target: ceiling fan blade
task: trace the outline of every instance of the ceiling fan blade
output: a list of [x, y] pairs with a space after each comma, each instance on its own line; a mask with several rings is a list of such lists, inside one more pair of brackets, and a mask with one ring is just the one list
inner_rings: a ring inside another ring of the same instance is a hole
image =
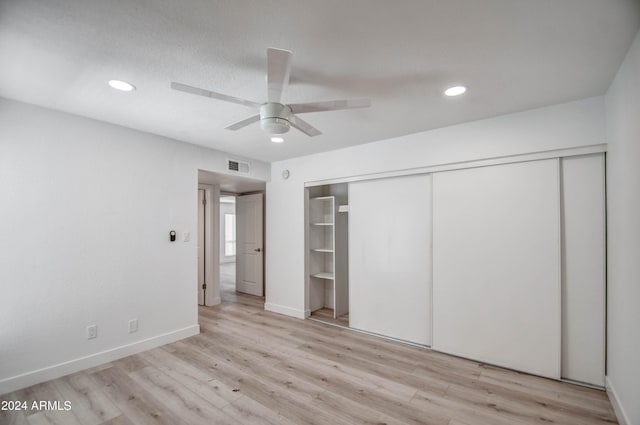
[[337, 100], [321, 102], [316, 102], [292, 104], [287, 105], [291, 108], [293, 113], [302, 113], [326, 111], [340, 110], [362, 108], [371, 107], [371, 99], [350, 99], [348, 100]]
[[260, 114], [256, 114], [226, 127], [227, 130], [232, 130], [234, 131], [247, 126], [253, 123], [260, 121]]
[[319, 130], [315, 128], [305, 121], [298, 117], [294, 115], [290, 115], [288, 119], [291, 125], [299, 130], [305, 134], [311, 137], [317, 136], [323, 134]]
[[291, 68], [291, 61], [292, 53], [286, 50], [271, 48], [267, 48], [267, 64], [268, 102], [281, 103], [283, 93], [289, 83], [289, 80]]
[[223, 94], [214, 92], [191, 86], [175, 82], [171, 82], [171, 88], [175, 90], [197, 95], [207, 97], [238, 104], [246, 106], [255, 108], [259, 108], [262, 104], [248, 100], [230, 96]]

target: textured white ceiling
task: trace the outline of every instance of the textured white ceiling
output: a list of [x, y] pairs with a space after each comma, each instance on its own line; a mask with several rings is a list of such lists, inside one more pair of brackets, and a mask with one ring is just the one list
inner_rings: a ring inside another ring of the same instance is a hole
[[[633, 0], [345, 0], [259, 0], [178, 0], [1, 0], [0, 5], [0, 96], [90, 117], [253, 158], [272, 161], [354, 145], [458, 123], [603, 94], [610, 83], [640, 23], [640, 2]], [[293, 51], [292, 83], [284, 100], [292, 103], [354, 97], [370, 97], [374, 103], [370, 109], [306, 114], [302, 117], [325, 134], [311, 139], [292, 129], [284, 144], [272, 144], [256, 124], [233, 133], [224, 127], [254, 113], [246, 107], [177, 92], [168, 88], [171, 80], [261, 102], [266, 99], [266, 47], [284, 48]], [[132, 93], [115, 92], [105, 82], [114, 78], [130, 81], [139, 89]], [[469, 93], [461, 98], [443, 98], [442, 89], [453, 84], [469, 85]]]

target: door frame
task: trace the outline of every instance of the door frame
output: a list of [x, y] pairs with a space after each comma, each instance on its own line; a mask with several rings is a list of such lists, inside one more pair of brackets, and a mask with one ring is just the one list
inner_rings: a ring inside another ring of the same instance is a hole
[[[205, 277], [204, 279], [207, 286], [204, 302], [205, 306], [213, 306], [221, 303], [219, 270], [220, 266], [219, 257], [219, 240], [220, 236], [219, 232], [220, 214], [220, 190], [219, 185], [211, 185], [198, 183], [198, 189], [204, 189], [206, 202], [204, 207], [205, 233]], [[198, 292], [196, 292], [196, 302], [198, 305]], [[199, 292], [199, 282], [197, 282], [196, 287]], [[197, 236], [200, 237], [200, 229], [198, 229]]]

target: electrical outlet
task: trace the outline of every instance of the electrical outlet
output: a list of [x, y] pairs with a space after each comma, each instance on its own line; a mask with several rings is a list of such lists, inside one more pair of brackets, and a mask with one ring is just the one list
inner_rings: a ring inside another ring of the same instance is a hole
[[87, 339], [93, 339], [97, 338], [97, 325], [88, 325], [86, 329], [87, 335]]
[[133, 333], [138, 331], [138, 318], [129, 320], [128, 325], [128, 331], [129, 333]]

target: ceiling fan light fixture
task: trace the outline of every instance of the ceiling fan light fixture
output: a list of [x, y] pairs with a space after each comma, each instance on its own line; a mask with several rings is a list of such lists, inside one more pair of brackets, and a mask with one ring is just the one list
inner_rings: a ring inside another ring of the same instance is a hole
[[298, 116], [298, 114], [349, 109], [364, 108], [371, 106], [371, 101], [367, 99], [347, 99], [289, 104], [282, 103], [283, 94], [290, 83], [291, 62], [292, 52], [283, 49], [267, 48], [267, 102], [260, 104], [256, 102], [176, 82], [171, 82], [170, 87], [175, 90], [238, 104], [260, 110], [259, 114], [255, 114], [225, 127], [228, 130], [236, 131], [260, 121], [261, 129], [272, 136], [286, 133], [293, 127], [309, 137], [315, 137], [323, 133]]
[[128, 92], [133, 91], [136, 89], [134, 85], [125, 81], [119, 80], [117, 80], [113, 79], [115, 80], [110, 80], [108, 81], [108, 85], [112, 88], [116, 90]]
[[287, 119], [292, 112], [288, 106], [278, 103], [267, 103], [262, 105], [260, 109], [261, 123], [261, 128], [266, 132], [270, 134], [283, 134], [289, 131], [290, 127], [290, 121]]
[[284, 138], [283, 137], [273, 136], [270, 138], [271, 142], [276, 143], [282, 143], [284, 142]]
[[261, 119], [261, 128], [266, 132], [272, 134], [283, 134], [288, 132], [290, 128], [290, 124], [288, 120], [282, 118], [273, 117], [269, 118], [265, 118]]
[[464, 86], [454, 86], [449, 88], [444, 91], [444, 94], [449, 97], [458, 96], [466, 92], [467, 90], [468, 89]]

